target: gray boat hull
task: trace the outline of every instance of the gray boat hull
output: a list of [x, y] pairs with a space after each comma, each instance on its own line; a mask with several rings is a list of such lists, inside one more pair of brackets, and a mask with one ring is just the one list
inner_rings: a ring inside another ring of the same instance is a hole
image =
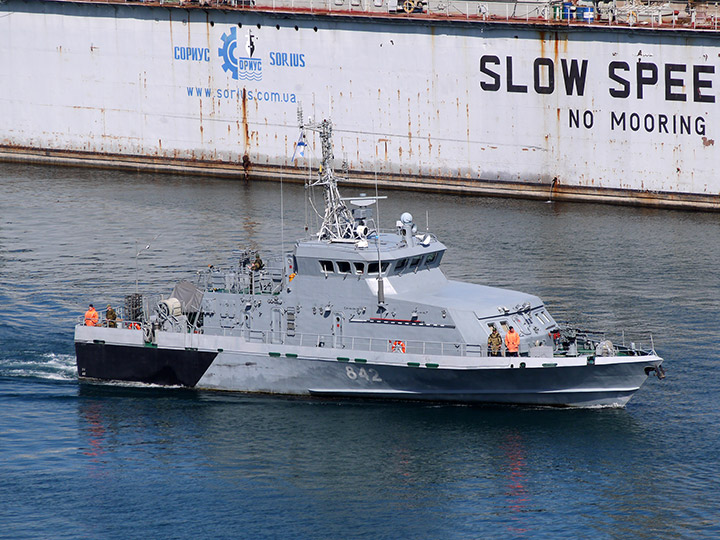
[[108, 380], [191, 387], [199, 389], [339, 398], [348, 398], [584, 407], [623, 407], [662, 360], [654, 355], [634, 356], [563, 359], [560, 364], [551, 358], [514, 357], [453, 357], [349, 351], [344, 349], [301, 347], [247, 342], [241, 338], [178, 334], [159, 337], [167, 343], [153, 346], [144, 343], [140, 330], [113, 330], [78, 326], [76, 333], [76, 353], [80, 379]]

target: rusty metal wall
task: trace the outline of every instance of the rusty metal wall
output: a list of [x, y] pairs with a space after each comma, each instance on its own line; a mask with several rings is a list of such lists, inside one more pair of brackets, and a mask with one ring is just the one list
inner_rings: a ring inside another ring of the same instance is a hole
[[255, 167], [307, 168], [309, 155], [292, 159], [297, 136], [297, 106], [302, 103], [306, 118], [331, 117], [336, 126], [335, 154], [353, 170], [393, 175], [410, 183], [472, 185], [535, 185], [558, 191], [589, 188], [663, 193], [659, 198], [689, 195], [716, 197], [720, 192], [716, 149], [719, 37], [716, 33], [615, 28], [558, 29], [530, 24], [395, 21], [387, 19], [113, 5], [91, 5], [10, 0], [0, 6], [0, 147], [23, 148], [176, 159], [193, 162], [226, 162]]

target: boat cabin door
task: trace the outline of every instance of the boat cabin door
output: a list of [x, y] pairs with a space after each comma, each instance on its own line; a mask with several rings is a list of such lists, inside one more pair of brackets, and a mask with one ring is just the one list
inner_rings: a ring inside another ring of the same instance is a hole
[[282, 310], [279, 308], [273, 308], [271, 317], [270, 338], [271, 343], [283, 343], [282, 334]]
[[335, 312], [333, 315], [333, 323], [332, 330], [333, 346], [337, 348], [344, 348], [343, 337], [343, 326], [344, 316], [342, 312]]

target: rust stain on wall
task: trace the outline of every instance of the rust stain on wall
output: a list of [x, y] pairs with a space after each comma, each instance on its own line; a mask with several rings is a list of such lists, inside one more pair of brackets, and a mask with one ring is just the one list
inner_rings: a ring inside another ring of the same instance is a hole
[[249, 128], [247, 114], [247, 92], [243, 87], [242, 96], [242, 104], [241, 102], [242, 110], [242, 120], [244, 143], [244, 149], [247, 154], [249, 146], [250, 139], [249, 132]]

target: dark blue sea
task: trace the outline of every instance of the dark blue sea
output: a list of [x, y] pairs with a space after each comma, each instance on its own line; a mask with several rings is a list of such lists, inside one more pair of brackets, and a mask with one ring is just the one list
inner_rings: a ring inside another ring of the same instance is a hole
[[223, 265], [243, 246], [274, 252], [316, 227], [300, 185], [0, 164], [0, 538], [107, 539], [141, 538], [452, 539], [597, 539], [720, 538], [720, 218], [716, 214], [576, 204], [388, 192], [380, 207], [381, 226], [392, 227], [402, 211], [411, 211], [422, 230], [428, 225], [449, 248], [442, 266], [449, 277], [522, 290], [541, 296], [557, 319], [636, 338], [665, 357], [666, 380], [649, 379], [625, 408], [579, 410], [338, 401], [258, 397], [226, 393], [77, 382], [72, 329], [88, 305], [118, 304], [138, 286], [141, 292], [169, 293], [175, 282], [210, 264]]

